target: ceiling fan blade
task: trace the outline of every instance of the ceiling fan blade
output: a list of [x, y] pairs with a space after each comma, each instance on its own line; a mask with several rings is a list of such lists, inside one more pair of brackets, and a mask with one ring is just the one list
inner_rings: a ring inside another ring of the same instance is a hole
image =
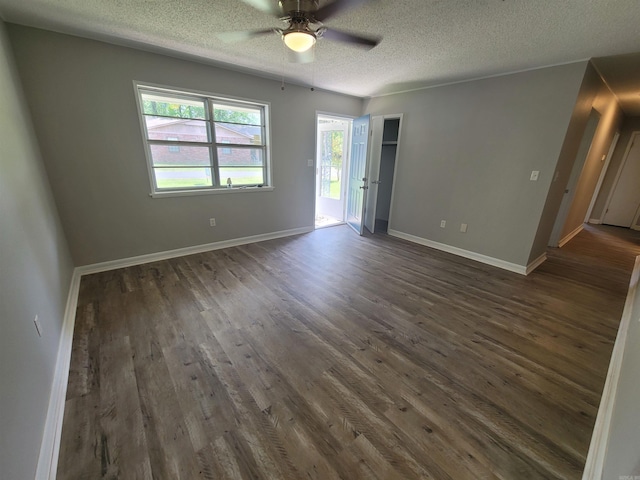
[[314, 11], [313, 16], [317, 21], [323, 22], [327, 19], [343, 11], [357, 6], [371, 0], [334, 0], [334, 1], [320, 8], [315, 12]]
[[282, 13], [280, 9], [277, 5], [279, 3], [274, 0], [240, 0], [252, 7], [265, 13], [271, 14], [277, 17], [281, 17]]
[[248, 40], [255, 37], [273, 33], [277, 30], [272, 28], [270, 29], [247, 31], [225, 32], [216, 33], [216, 36], [226, 43], [234, 43], [242, 41]]
[[308, 50], [304, 52], [296, 52], [286, 47], [287, 53], [288, 61], [292, 63], [298, 63], [302, 64], [307, 63], [312, 63], [315, 59], [315, 47], [313, 47]]
[[378, 45], [381, 41], [381, 37], [368, 37], [357, 35], [342, 31], [333, 29], [327, 29], [323, 32], [322, 37], [331, 40], [339, 41], [368, 48], [372, 48]]

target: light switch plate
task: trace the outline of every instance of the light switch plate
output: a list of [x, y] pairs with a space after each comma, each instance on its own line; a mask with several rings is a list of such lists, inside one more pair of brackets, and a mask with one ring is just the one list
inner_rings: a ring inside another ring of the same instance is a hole
[[531, 181], [537, 181], [539, 176], [539, 171], [532, 171], [530, 178]]

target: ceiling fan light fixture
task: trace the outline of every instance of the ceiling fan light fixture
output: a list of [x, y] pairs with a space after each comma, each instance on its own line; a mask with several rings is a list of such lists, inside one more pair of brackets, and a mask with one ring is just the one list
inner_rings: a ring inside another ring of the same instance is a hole
[[311, 32], [294, 31], [283, 34], [283, 40], [286, 46], [292, 50], [300, 53], [304, 52], [308, 50], [314, 45], [316, 41], [316, 37]]

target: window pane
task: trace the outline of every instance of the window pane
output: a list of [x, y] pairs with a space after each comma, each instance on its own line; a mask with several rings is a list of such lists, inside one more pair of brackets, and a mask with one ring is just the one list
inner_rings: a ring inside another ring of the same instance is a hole
[[154, 173], [156, 180], [157, 187], [160, 189], [172, 189], [194, 187], [209, 187], [213, 186], [210, 168], [155, 168]]
[[225, 123], [215, 123], [216, 142], [221, 143], [248, 144], [261, 145], [263, 144], [262, 131], [262, 127], [258, 126], [241, 125]]
[[340, 174], [342, 170], [342, 154], [344, 150], [344, 132], [341, 130], [322, 131], [320, 139], [321, 143], [320, 168], [320, 196], [335, 199], [340, 199], [341, 181]]
[[208, 147], [173, 145], [150, 145], [153, 167], [162, 166], [205, 166], [209, 167], [211, 165], [210, 156], [210, 151]]
[[264, 184], [264, 171], [262, 167], [222, 167], [220, 170], [220, 181], [223, 186], [228, 184], [229, 177], [231, 180], [232, 186], [253, 185], [259, 185]]
[[206, 111], [204, 101], [196, 99], [186, 99], [172, 96], [160, 93], [143, 92], [141, 95], [143, 107], [143, 111], [145, 115], [156, 115], [181, 118], [198, 119], [206, 119]]
[[220, 122], [225, 122], [248, 125], [262, 125], [262, 119], [261, 110], [254, 107], [245, 107], [215, 104], [214, 105], [214, 120]]
[[156, 140], [172, 140], [190, 142], [209, 142], [208, 126], [206, 121], [186, 119], [178, 119], [163, 117], [145, 115], [144, 119], [147, 129], [149, 139]]
[[218, 157], [218, 164], [221, 166], [264, 166], [262, 149], [252, 148], [237, 148], [221, 147], [217, 149]]

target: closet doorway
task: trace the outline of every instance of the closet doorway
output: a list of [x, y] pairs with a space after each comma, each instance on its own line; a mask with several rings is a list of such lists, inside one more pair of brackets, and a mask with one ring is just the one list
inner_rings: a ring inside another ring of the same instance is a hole
[[372, 117], [372, 135], [370, 153], [370, 160], [368, 167], [369, 188], [367, 194], [365, 213], [365, 226], [370, 233], [386, 233], [389, 227], [391, 212], [395, 174], [402, 120], [402, 113], [393, 115], [376, 116]]

